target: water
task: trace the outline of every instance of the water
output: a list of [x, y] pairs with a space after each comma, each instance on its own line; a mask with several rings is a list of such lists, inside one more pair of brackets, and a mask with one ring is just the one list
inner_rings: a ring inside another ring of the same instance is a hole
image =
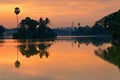
[[0, 40], [0, 80], [120, 80], [120, 74], [119, 65], [114, 62], [116, 61], [108, 60], [112, 58], [110, 56], [106, 57], [104, 57], [104, 52], [108, 47], [112, 47], [113, 46], [111, 43], [111, 39], [107, 37], [72, 37], [74, 38], [68, 37], [60, 37], [53, 41], [28, 40], [20, 40], [6, 39]]

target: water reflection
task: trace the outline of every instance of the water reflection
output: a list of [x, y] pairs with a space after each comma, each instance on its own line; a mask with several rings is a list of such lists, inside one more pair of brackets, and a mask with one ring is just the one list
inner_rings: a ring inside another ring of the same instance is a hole
[[98, 50], [95, 50], [95, 54], [106, 61], [107, 61], [115, 65], [120, 69], [120, 42], [117, 42], [117, 43], [113, 41], [112, 42], [112, 46], [111, 46], [106, 49], [99, 48]]
[[[109, 43], [111, 39], [110, 37], [84, 37], [80, 38], [75, 38], [75, 41], [79, 42], [78, 43], [78, 48], [80, 44], [84, 44], [88, 45], [92, 43], [93, 45], [97, 47], [103, 45], [105, 43]], [[75, 43], [76, 43], [77, 42], [75, 42]]]
[[[17, 60], [15, 62], [15, 67], [18, 68], [20, 67], [20, 62], [18, 58], [19, 57], [18, 54], [21, 54], [27, 58], [29, 58], [36, 55], [39, 55], [40, 58], [44, 58], [42, 57], [48, 58], [50, 53], [49, 54], [48, 50], [51, 46], [53, 44], [54, 40], [37, 40], [27, 39], [25, 40], [19, 40], [17, 41], [21, 44], [19, 46], [18, 44], [16, 48], [17, 50]], [[78, 47], [79, 48], [81, 44], [86, 44], [87, 46], [91, 43], [95, 46], [99, 46], [104, 44], [105, 43], [110, 43], [110, 37], [75, 37], [67, 38], [63, 37], [65, 38], [59, 38], [55, 41], [70, 41], [72, 44], [73, 48], [74, 47], [73, 45], [77, 45]]]
[[[99, 58], [94, 54], [94, 50], [99, 49], [97, 48], [102, 46], [100, 45], [106, 45], [104, 46], [108, 47], [110, 43], [111, 45], [109, 37], [108, 39], [104, 37], [104, 38], [58, 38], [54, 41], [50, 41], [32, 40], [4, 40], [3, 46], [1, 47], [0, 48], [0, 78], [4, 78], [4, 80], [80, 80], [78, 79], [85, 80], [90, 80], [88, 79], [95, 80], [119, 80], [120, 78], [118, 69], [109, 63]], [[20, 69], [16, 69], [15, 66], [18, 68]], [[116, 46], [114, 44], [115, 48], [116, 50]], [[118, 50], [119, 52], [119, 47]]]
[[2, 39], [0, 39], [0, 47], [2, 47], [2, 45], [4, 42], [4, 40]]
[[20, 62], [18, 58], [19, 57], [18, 54], [18, 46], [17, 49], [17, 60], [15, 62], [15, 67], [18, 68], [20, 67]]
[[44, 55], [47, 59], [49, 56], [49, 55], [48, 51], [47, 51], [50, 46], [51, 48], [51, 46], [53, 42], [54, 41], [46, 41], [36, 40], [38, 41], [34, 40], [20, 40], [21, 41], [18, 41], [24, 45], [19, 45], [17, 46], [19, 50], [22, 54], [22, 55], [27, 57], [28, 58], [35, 55], [39, 54], [39, 55], [41, 59]]
[[72, 45], [77, 44], [77, 45], [79, 48], [81, 44], [86, 44], [87, 45], [92, 44], [97, 47], [103, 45], [105, 43], [110, 43], [111, 41], [111, 37], [103, 37], [105, 36], [101, 37], [92, 36], [94, 37], [89, 36], [91, 37], [87, 36], [83, 36], [85, 37], [61, 37], [56, 40], [65, 41], [71, 41], [72, 43]]
[[19, 52], [24, 56], [28, 58], [33, 57], [31, 56], [39, 55], [41, 59], [42, 58], [45, 56], [47, 59], [49, 56], [49, 55], [48, 51], [47, 51], [50, 46], [51, 48], [51, 46], [53, 42], [53, 40], [51, 41], [50, 39], [49, 41], [47, 40], [48, 41], [44, 40], [40, 41], [42, 40], [20, 40], [17, 42], [21, 43], [21, 45], [17, 45], [16, 49], [17, 47], [17, 60], [15, 62], [15, 67], [18, 68], [20, 67], [19, 55], [18, 57], [19, 53]]

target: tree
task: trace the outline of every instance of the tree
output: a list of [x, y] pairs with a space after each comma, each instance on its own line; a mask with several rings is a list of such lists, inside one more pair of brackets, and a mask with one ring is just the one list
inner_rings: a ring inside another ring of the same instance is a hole
[[39, 20], [40, 21], [37, 21], [28, 17], [27, 17], [21, 21], [19, 25], [18, 30], [13, 36], [13, 38], [20, 39], [52, 39], [53, 37], [53, 40], [56, 36], [51, 28], [48, 27], [48, 25], [50, 22], [50, 21], [47, 17], [44, 21], [41, 17]]
[[39, 26], [37, 32], [34, 36], [36, 38], [39, 36], [40, 39], [52, 39], [53, 37], [53, 40], [56, 36], [52, 29], [48, 27], [48, 25], [50, 22], [49, 18], [46, 18], [45, 20], [41, 18], [39, 20]]
[[3, 25], [0, 25], [0, 37], [3, 37], [3, 32], [4, 34], [5, 29]]
[[36, 31], [38, 23], [37, 21], [28, 17], [27, 17], [21, 21], [19, 25], [18, 30], [14, 35], [13, 33], [13, 38], [21, 39], [24, 38], [24, 39], [28, 38], [32, 38], [34, 32]]
[[114, 38], [120, 38], [120, 9], [119, 11], [111, 14], [103, 18], [99, 21], [97, 22], [98, 24], [103, 26], [103, 27], [107, 28], [109, 32], [112, 36]]
[[15, 15], [16, 13], [17, 21], [17, 28], [18, 26], [18, 15], [20, 12], [19, 6], [18, 8], [17, 6], [14, 10]]
[[3, 25], [0, 25], [0, 33], [2, 33], [6, 30], [5, 29]]
[[50, 21], [47, 17], [44, 21], [41, 17], [39, 20], [39, 29], [43, 28], [47, 28], [49, 23], [50, 23]]
[[17, 6], [14, 11], [14, 12], [17, 16], [20, 12], [20, 10]]

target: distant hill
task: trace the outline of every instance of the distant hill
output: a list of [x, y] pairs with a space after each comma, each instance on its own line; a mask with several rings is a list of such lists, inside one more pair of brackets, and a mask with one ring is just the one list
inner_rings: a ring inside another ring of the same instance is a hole
[[117, 11], [108, 15], [104, 17], [95, 23], [103, 27], [107, 28], [107, 29], [112, 37], [113, 38], [120, 38], [120, 10]]
[[107, 29], [95, 23], [95, 25], [89, 30], [88, 35], [110, 35]]
[[[120, 22], [120, 10], [117, 11], [106, 16], [97, 21], [96, 21], [95, 25], [96, 24], [103, 26], [110, 25], [108, 24], [112, 23], [110, 22], [115, 20], [118, 21]], [[117, 20], [116, 20], [116, 19], [117, 19]]]

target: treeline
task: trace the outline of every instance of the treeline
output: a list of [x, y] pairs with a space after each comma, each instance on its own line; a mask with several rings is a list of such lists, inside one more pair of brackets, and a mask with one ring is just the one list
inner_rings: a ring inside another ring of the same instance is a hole
[[109, 33], [107, 29], [99, 25], [96, 24], [92, 27], [87, 26], [85, 27], [79, 27], [72, 32], [72, 35], [109, 35]]
[[50, 21], [47, 17], [45, 20], [41, 18], [40, 17], [39, 21], [32, 19], [29, 17], [24, 18], [26, 19], [21, 20], [21, 21], [17, 27], [18, 28], [9, 29], [5, 29], [5, 27], [1, 25], [0, 26], [0, 38], [8, 38], [11, 37], [9, 38], [20, 39], [55, 39], [56, 37], [56, 35], [53, 31], [49, 26]]
[[5, 31], [5, 27], [2, 25], [0, 25], [0, 38], [3, 38], [4, 34], [3, 34]]
[[89, 25], [82, 27], [84, 26], [74, 27], [69, 28], [71, 27], [67, 28], [57, 28], [53, 30], [55, 33], [56, 34], [59, 36], [70, 36], [68, 35], [73, 36], [78, 36], [91, 35], [109, 35], [109, 33], [107, 29], [99, 25], [95, 24], [93, 27], [87, 26]]

